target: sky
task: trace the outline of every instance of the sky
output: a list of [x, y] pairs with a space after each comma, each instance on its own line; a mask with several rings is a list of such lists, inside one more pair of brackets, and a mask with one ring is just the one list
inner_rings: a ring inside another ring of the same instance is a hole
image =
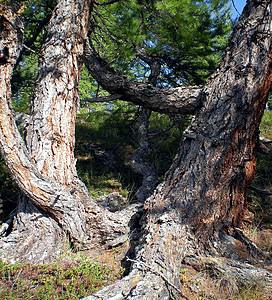
[[[239, 13], [241, 14], [244, 7], [246, 3], [246, 0], [233, 0], [233, 2]], [[232, 9], [233, 16], [235, 19], [238, 15], [238, 14], [236, 10], [235, 9], [235, 8]]]

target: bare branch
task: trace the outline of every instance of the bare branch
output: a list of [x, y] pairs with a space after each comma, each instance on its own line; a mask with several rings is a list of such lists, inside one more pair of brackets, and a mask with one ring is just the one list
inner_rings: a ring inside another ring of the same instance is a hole
[[163, 130], [158, 132], [148, 133], [148, 136], [157, 136], [165, 133], [172, 129], [178, 122], [183, 121], [191, 121], [191, 118], [181, 118], [183, 119], [178, 119], [173, 121], [173, 122], [170, 126]]
[[272, 193], [266, 190], [261, 189], [257, 187], [251, 185], [249, 188], [251, 190], [258, 193], [259, 194], [266, 196], [272, 196]]
[[239, 16], [241, 15], [236, 6], [234, 2], [234, 0], [232, 0], [232, 4], [234, 9], [235, 9]]
[[84, 98], [83, 101], [94, 103], [103, 102], [108, 102], [116, 100], [121, 98], [123, 96], [119, 94], [116, 95], [112, 95], [100, 97]]
[[110, 0], [112, 1], [102, 2], [94, 2], [94, 4], [102, 6], [113, 4], [122, 1], [120, 0]]
[[38, 56], [39, 56], [39, 54], [24, 44], [23, 47], [28, 50], [32, 53]]

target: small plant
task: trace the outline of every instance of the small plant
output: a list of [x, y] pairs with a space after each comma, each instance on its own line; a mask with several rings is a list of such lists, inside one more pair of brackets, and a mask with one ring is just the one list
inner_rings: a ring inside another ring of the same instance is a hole
[[260, 129], [261, 133], [267, 137], [268, 138], [272, 139], [272, 111], [265, 111], [263, 116], [262, 121], [260, 125]]
[[0, 262], [0, 299], [79, 299], [93, 293], [97, 290], [119, 278], [120, 274], [113, 276], [113, 271], [90, 261], [85, 258], [67, 263], [33, 266], [29, 264], [24, 264], [10, 265]]

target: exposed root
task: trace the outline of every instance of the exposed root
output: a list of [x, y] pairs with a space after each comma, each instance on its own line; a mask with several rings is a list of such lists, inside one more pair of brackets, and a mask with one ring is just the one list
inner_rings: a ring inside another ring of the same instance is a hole
[[110, 248], [115, 247], [124, 243], [129, 240], [129, 236], [131, 233], [132, 229], [138, 221], [142, 213], [143, 204], [133, 204], [120, 211], [113, 213], [101, 207], [97, 210], [94, 210], [92, 206], [87, 209], [87, 224], [90, 226], [89, 231], [93, 234], [90, 240], [89, 246], [92, 247], [92, 244], [98, 243], [106, 248]]
[[206, 270], [209, 270], [212, 276], [219, 278], [224, 279], [225, 283], [231, 283], [235, 278], [236, 284], [240, 289], [248, 283], [258, 280], [263, 282], [267, 288], [267, 289], [272, 291], [272, 272], [266, 269], [255, 267], [251, 264], [243, 263], [234, 260], [222, 258], [205, 257], [200, 258], [203, 265], [205, 266]]
[[0, 239], [0, 260], [10, 263], [28, 263], [39, 264], [52, 262], [62, 253], [64, 246], [68, 241], [66, 235], [55, 220], [43, 214], [29, 201], [29, 203], [26, 209], [20, 206], [18, 208], [17, 214], [13, 217], [11, 233]]
[[168, 280], [168, 279], [165, 275], [158, 271], [153, 268], [147, 264], [139, 260], [134, 260], [127, 257], [127, 260], [138, 264], [141, 266], [139, 267], [144, 267], [144, 269], [148, 269], [149, 270], [155, 274], [161, 277], [166, 283], [177, 291], [184, 299], [189, 300], [189, 299], [178, 287]]
[[254, 243], [244, 235], [242, 230], [238, 228], [235, 228], [234, 231], [234, 237], [236, 238], [244, 244], [248, 249], [248, 250], [253, 257], [261, 260], [264, 261], [272, 263], [270, 253], [263, 251]]

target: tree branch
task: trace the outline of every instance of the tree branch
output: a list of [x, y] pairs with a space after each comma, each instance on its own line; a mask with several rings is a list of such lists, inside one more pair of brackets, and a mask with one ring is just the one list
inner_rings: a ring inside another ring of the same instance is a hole
[[97, 5], [103, 6], [113, 4], [117, 2], [120, 2], [122, 0], [110, 0], [112, 1], [102, 2], [93, 2]]
[[272, 193], [266, 190], [261, 189], [257, 187], [251, 185], [249, 188], [251, 190], [258, 193], [263, 195], [266, 196], [271, 196], [272, 194]]
[[104, 102], [108, 102], [120, 99], [123, 96], [119, 94], [116, 95], [112, 95], [100, 97], [85, 98], [82, 100], [88, 102], [93, 103]]
[[118, 73], [103, 59], [93, 50], [88, 40], [85, 40], [84, 51], [84, 62], [89, 72], [97, 81], [101, 86], [111, 94], [121, 94], [123, 100], [142, 106], [151, 110], [166, 113], [193, 114], [198, 110], [202, 103], [204, 94], [204, 90], [202, 86], [196, 86], [172, 88], [160, 88], [154, 87], [150, 84], [135, 81]]

